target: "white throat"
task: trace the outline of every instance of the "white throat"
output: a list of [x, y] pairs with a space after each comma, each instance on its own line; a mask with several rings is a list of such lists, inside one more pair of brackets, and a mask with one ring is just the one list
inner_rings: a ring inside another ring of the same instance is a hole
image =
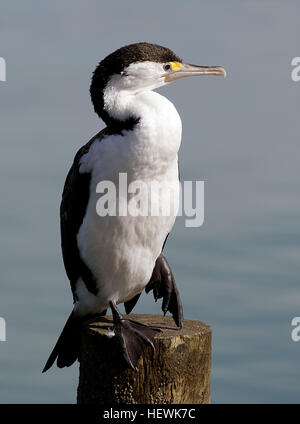
[[113, 84], [107, 86], [104, 92], [104, 107], [108, 114], [114, 119], [124, 121], [133, 118], [139, 121], [137, 128], [143, 131], [143, 137], [148, 139], [152, 143], [156, 140], [158, 143], [167, 140], [177, 153], [180, 145], [182, 128], [180, 117], [174, 105], [167, 98], [156, 92], [149, 90], [134, 93], [128, 90], [117, 90]]

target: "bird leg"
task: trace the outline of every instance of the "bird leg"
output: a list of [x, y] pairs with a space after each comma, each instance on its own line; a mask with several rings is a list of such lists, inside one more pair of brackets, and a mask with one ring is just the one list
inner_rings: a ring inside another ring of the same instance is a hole
[[120, 342], [124, 358], [128, 365], [133, 369], [135, 369], [139, 358], [146, 346], [150, 345], [154, 349], [153, 341], [157, 332], [161, 331], [159, 328], [151, 327], [123, 317], [117, 308], [115, 302], [110, 302], [110, 307], [112, 311], [114, 325], [113, 329]]
[[167, 311], [171, 312], [171, 313], [176, 324], [179, 328], [182, 328], [183, 318], [183, 313], [182, 306], [179, 293], [176, 285], [175, 280], [170, 267], [165, 257], [161, 254], [157, 259], [155, 265], [151, 278], [145, 289], [146, 293], [149, 293], [149, 291], [153, 290], [153, 294], [156, 302], [159, 298], [163, 298], [162, 306], [162, 310], [165, 316]]

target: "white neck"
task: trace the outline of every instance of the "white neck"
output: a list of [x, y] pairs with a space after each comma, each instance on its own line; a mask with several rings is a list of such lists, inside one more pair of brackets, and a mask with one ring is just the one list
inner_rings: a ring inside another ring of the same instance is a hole
[[144, 140], [151, 144], [155, 143], [160, 144], [168, 143], [171, 150], [177, 153], [180, 145], [181, 137], [181, 119], [174, 105], [168, 99], [154, 91], [149, 90], [140, 92], [133, 94], [132, 91], [120, 90], [116, 90], [114, 86], [110, 86], [105, 90], [104, 97], [104, 107], [111, 117], [117, 120], [124, 121], [131, 118], [138, 119], [137, 129]]

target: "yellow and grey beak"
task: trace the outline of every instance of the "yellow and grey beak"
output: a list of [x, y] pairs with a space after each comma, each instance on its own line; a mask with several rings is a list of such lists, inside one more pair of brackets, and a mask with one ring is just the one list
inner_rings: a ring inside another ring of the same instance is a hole
[[217, 66], [200, 66], [183, 63], [177, 62], [170, 62], [170, 70], [164, 74], [165, 82], [170, 82], [186, 77], [193, 76], [214, 75], [226, 77], [226, 71], [223, 67]]

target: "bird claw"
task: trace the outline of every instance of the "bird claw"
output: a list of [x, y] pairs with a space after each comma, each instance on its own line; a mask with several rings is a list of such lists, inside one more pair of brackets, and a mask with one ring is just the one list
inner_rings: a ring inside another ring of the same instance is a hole
[[146, 346], [150, 346], [154, 351], [154, 338], [157, 333], [161, 331], [158, 327], [147, 326], [142, 324], [128, 319], [122, 319], [115, 322], [114, 329], [116, 336], [117, 336], [122, 348], [123, 356], [126, 362], [132, 369], [136, 369], [137, 364], [140, 356]]
[[149, 293], [152, 289], [155, 301], [163, 297], [162, 310], [165, 316], [168, 310], [173, 316], [175, 322], [178, 327], [182, 328], [183, 317], [182, 306], [178, 290], [176, 285], [175, 280], [169, 265], [165, 257], [161, 254], [157, 259], [155, 265], [151, 278], [145, 289], [146, 293]]

